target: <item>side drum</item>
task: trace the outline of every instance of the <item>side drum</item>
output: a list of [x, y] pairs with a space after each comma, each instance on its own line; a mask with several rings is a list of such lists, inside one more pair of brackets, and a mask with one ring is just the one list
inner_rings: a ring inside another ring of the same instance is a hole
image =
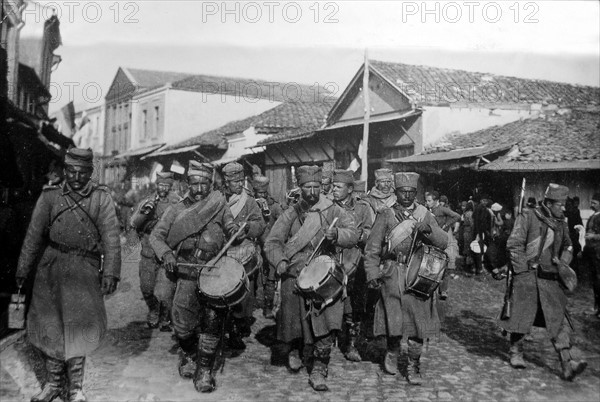
[[229, 308], [242, 302], [249, 292], [249, 280], [243, 265], [236, 259], [228, 256], [224, 256], [211, 267], [206, 267], [202, 268], [198, 276], [198, 288], [201, 299], [214, 308]]
[[337, 263], [335, 259], [327, 255], [322, 255], [313, 259], [310, 264], [301, 271], [296, 282], [296, 287], [301, 293], [305, 299], [320, 303], [322, 307], [331, 304], [341, 296], [343, 289], [346, 284], [346, 276], [342, 267]]
[[423, 245], [416, 249], [410, 259], [406, 273], [406, 291], [422, 299], [427, 300], [432, 296], [442, 280], [448, 263], [448, 256], [444, 251], [434, 247], [426, 245]]

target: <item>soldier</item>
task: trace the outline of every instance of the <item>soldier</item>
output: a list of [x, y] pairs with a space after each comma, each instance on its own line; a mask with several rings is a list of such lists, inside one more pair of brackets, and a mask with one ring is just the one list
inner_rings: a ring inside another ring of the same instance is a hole
[[157, 189], [156, 194], [149, 196], [139, 203], [130, 220], [130, 224], [137, 232], [141, 242], [141, 257], [139, 265], [140, 287], [143, 297], [148, 307], [147, 324], [149, 328], [156, 328], [160, 325], [160, 331], [170, 331], [170, 313], [177, 279], [167, 274], [165, 270], [160, 268], [160, 262], [157, 258], [149, 242], [149, 235], [168, 207], [180, 201], [180, 197], [170, 191], [173, 184], [174, 173], [158, 172], [156, 181]]
[[[439, 227], [448, 233], [448, 247], [446, 251], [449, 257], [448, 266], [448, 270], [455, 270], [456, 268], [455, 262], [458, 251], [458, 245], [453, 233], [453, 229], [456, 223], [460, 221], [461, 216], [445, 205], [442, 205], [440, 200], [441, 198], [437, 190], [426, 194], [426, 204], [431, 213], [433, 214]], [[439, 288], [440, 296], [441, 300], [447, 300], [448, 278], [446, 274]]]
[[358, 244], [352, 248], [339, 248], [338, 251], [342, 256], [341, 260], [348, 277], [347, 287], [348, 291], [344, 304], [344, 323], [347, 331], [346, 336], [348, 342], [344, 354], [347, 360], [357, 362], [362, 360], [356, 348], [356, 343], [365, 309], [365, 300], [366, 286], [362, 252], [369, 236], [373, 222], [369, 204], [354, 195], [354, 179], [352, 171], [344, 170], [335, 170], [333, 177], [333, 194], [335, 203], [347, 212], [352, 215], [359, 233]]
[[[258, 175], [254, 179], [253, 184], [255, 195], [257, 202], [261, 208], [263, 217], [265, 221], [266, 227], [260, 238], [260, 243], [264, 250], [265, 241], [272, 227], [276, 221], [283, 212], [281, 205], [269, 195], [268, 191], [269, 181], [267, 177]], [[274, 318], [273, 309], [273, 302], [276, 285], [275, 274], [275, 270], [270, 267], [263, 253], [263, 291], [264, 295], [263, 314], [264, 317], [270, 319]]]
[[534, 209], [525, 209], [517, 218], [512, 232], [508, 240], [507, 245], [514, 274], [513, 289], [511, 298], [512, 306], [512, 313], [508, 319], [499, 321], [499, 325], [510, 334], [510, 363], [512, 367], [522, 369], [526, 367], [523, 357], [523, 347], [525, 335], [529, 333], [532, 326], [545, 327], [561, 362], [563, 379], [571, 381], [586, 368], [587, 362], [572, 360], [571, 352], [570, 334], [573, 330], [567, 308], [567, 298], [560, 282], [558, 264], [568, 264], [572, 255], [572, 248], [567, 225], [564, 219], [563, 209], [569, 190], [566, 186], [550, 183], [545, 193], [542, 205]]
[[393, 206], [396, 202], [396, 196], [394, 192], [393, 181], [393, 172], [389, 169], [383, 168], [375, 171], [375, 176], [376, 180], [375, 185], [364, 199], [370, 205], [373, 212], [373, 220], [375, 219], [375, 215], [381, 210]]
[[332, 177], [326, 176], [328, 175], [323, 174], [323, 176], [321, 180], [321, 193], [327, 198], [331, 200], [333, 200], [332, 187]]
[[229, 163], [223, 169], [225, 184], [225, 193], [228, 205], [231, 210], [237, 230], [243, 223], [247, 223], [245, 233], [237, 239], [233, 245], [227, 252], [228, 256], [238, 259], [246, 269], [250, 283], [250, 293], [243, 302], [235, 306], [231, 316], [232, 318], [229, 329], [229, 346], [234, 349], [244, 349], [245, 345], [242, 338], [251, 334], [250, 325], [256, 288], [256, 280], [258, 272], [258, 267], [262, 266], [262, 257], [256, 245], [256, 239], [260, 238], [266, 226], [262, 213], [257, 203], [244, 189], [244, 170], [242, 165], [238, 163]]
[[585, 245], [583, 253], [586, 259], [591, 279], [594, 296], [594, 307], [586, 312], [586, 314], [593, 314], [600, 319], [600, 193], [595, 193], [592, 197], [590, 206], [594, 213], [589, 218], [587, 222], [585, 236]]
[[216, 190], [212, 192], [212, 169], [195, 161], [190, 161], [188, 171], [188, 180], [189, 190], [181, 201], [168, 209], [150, 234], [149, 241], [156, 255], [169, 273], [176, 272], [178, 277], [177, 284], [172, 310], [172, 325], [180, 347], [178, 368], [180, 376], [184, 378], [193, 378], [195, 389], [199, 392], [212, 392], [216, 387], [213, 372], [213, 368], [226, 311], [212, 308], [199, 299], [196, 279], [177, 269], [177, 262], [205, 264], [215, 257], [224, 243], [224, 233], [232, 234], [236, 226], [223, 194]]
[[83, 391], [85, 356], [97, 348], [105, 335], [107, 320], [103, 297], [114, 292], [120, 276], [121, 264], [119, 226], [113, 202], [106, 188], [90, 181], [93, 171], [93, 155], [90, 149], [71, 148], [66, 152], [64, 170], [66, 181], [59, 185], [45, 188], [37, 202], [21, 252], [17, 273], [17, 287], [21, 287], [37, 261], [32, 298], [27, 321], [28, 336], [31, 343], [43, 353], [48, 377], [42, 391], [33, 397], [31, 401], [52, 401], [63, 393], [65, 371], [68, 387], [68, 401], [87, 401]]
[[[283, 342], [288, 353], [288, 363], [290, 371], [297, 372], [302, 366], [298, 350], [292, 347], [292, 342], [304, 340], [305, 350], [314, 345], [313, 353], [314, 363], [308, 382], [316, 391], [327, 391], [326, 379], [333, 338], [332, 332], [341, 328], [343, 312], [343, 302], [339, 299], [319, 313], [314, 309], [308, 310], [302, 296], [295, 289], [296, 278], [319, 242], [324, 236], [327, 240], [327, 246], [352, 247], [357, 243], [359, 234], [351, 215], [325, 197], [320, 195], [321, 177], [321, 169], [316, 166], [302, 166], [297, 169], [297, 182], [301, 189], [301, 197], [298, 203], [284, 211], [273, 227], [265, 244], [265, 250], [267, 257], [281, 279], [281, 308], [278, 312], [276, 323], [277, 329], [277, 339]], [[327, 229], [336, 217], [340, 219], [335, 228]]]
[[[426, 208], [415, 201], [419, 175], [415, 173], [395, 173], [395, 191], [398, 201], [390, 208], [382, 210], [377, 216], [365, 249], [365, 269], [369, 288], [380, 289], [381, 296], [376, 305], [374, 325], [374, 335], [387, 337], [387, 350], [384, 362], [384, 370], [391, 375], [397, 375], [398, 356], [402, 336], [408, 338], [408, 348], [409, 362], [406, 378], [409, 383], [415, 385], [421, 384], [420, 361], [424, 339], [436, 336], [440, 333], [440, 324], [435, 296], [426, 300], [419, 299], [412, 294], [405, 292], [405, 285], [404, 281], [413, 237], [426, 244], [432, 245], [443, 250], [447, 247], [448, 235], [438, 226], [434, 217]], [[385, 242], [387, 251], [382, 249]], [[380, 262], [384, 268], [380, 271]]]

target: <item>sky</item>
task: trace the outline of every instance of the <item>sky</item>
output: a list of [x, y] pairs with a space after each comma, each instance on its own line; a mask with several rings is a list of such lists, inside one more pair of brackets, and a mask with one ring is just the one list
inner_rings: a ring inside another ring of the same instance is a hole
[[24, 36], [55, 10], [61, 21], [62, 46], [55, 51], [63, 60], [53, 74], [51, 113], [71, 100], [79, 107], [101, 102], [119, 66], [172, 71], [263, 79], [276, 81], [326, 85], [340, 94], [363, 62], [366, 51], [371, 59], [493, 73], [503, 75], [600, 86], [600, 3], [596, 1], [426, 1], [258, 1], [250, 2], [228, 1], [96, 1], [82, 2], [38, 2], [43, 7], [29, 7], [25, 14], [26, 27], [20, 34]]

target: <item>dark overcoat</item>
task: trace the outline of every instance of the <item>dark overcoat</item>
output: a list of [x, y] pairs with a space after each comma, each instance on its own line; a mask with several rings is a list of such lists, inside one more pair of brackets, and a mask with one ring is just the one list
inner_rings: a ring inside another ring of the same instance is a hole
[[[147, 258], [153, 258], [155, 255], [153, 250], [149, 242], [149, 235], [169, 206], [173, 205], [181, 201], [181, 198], [173, 192], [169, 192], [168, 196], [163, 200], [161, 199], [155, 200], [156, 196], [154, 195], [144, 198], [136, 207], [130, 219], [130, 224], [138, 233], [140, 237], [141, 249], [141, 256]], [[148, 215], [141, 212], [142, 207], [149, 201], [156, 201], [156, 205]]]
[[[273, 269], [282, 261], [288, 262], [290, 268], [281, 278], [281, 306], [276, 318], [277, 328], [277, 338], [284, 342], [290, 342], [296, 339], [303, 338], [306, 344], [313, 343], [315, 337], [321, 337], [341, 328], [343, 311], [343, 303], [340, 298], [334, 303], [326, 308], [319, 314], [313, 311], [308, 314], [305, 300], [295, 289], [296, 279], [313, 251], [323, 237], [325, 231], [337, 216], [339, 219], [336, 225], [338, 236], [335, 242], [337, 246], [349, 248], [354, 246], [358, 242], [359, 233], [351, 215], [322, 196], [319, 203], [310, 209], [301, 202], [294, 207], [286, 209], [274, 225], [265, 243], [265, 254]], [[308, 241], [305, 247], [289, 258], [285, 252], [285, 244], [301, 229], [301, 223], [308, 214], [318, 214], [321, 226], [316, 236]]]
[[[539, 259], [539, 263], [545, 271], [552, 273], [558, 273], [558, 268], [552, 261], [553, 257], [559, 257], [571, 244], [567, 225], [565, 221], [551, 218], [548, 210], [544, 207], [539, 207], [534, 210], [525, 210], [517, 218], [512, 232], [508, 240], [507, 245], [514, 273], [511, 317], [507, 320], [500, 320], [499, 324], [505, 331], [525, 334], [530, 332], [532, 326], [546, 327], [551, 338], [556, 337], [567, 314], [566, 306], [567, 302], [567, 297], [559, 281], [538, 278], [537, 269], [532, 269], [538, 255], [543, 232], [547, 230], [544, 250]], [[544, 216], [555, 225], [555, 230], [551, 229], [535, 212]]]
[[[47, 355], [62, 360], [87, 355], [97, 348], [106, 333], [107, 321], [103, 297], [100, 286], [102, 275], [120, 278], [121, 252], [118, 222], [113, 201], [107, 189], [90, 182], [80, 192], [74, 192], [67, 183], [44, 189], [35, 207], [21, 252], [17, 273], [17, 277], [27, 277], [39, 257], [35, 274], [31, 304], [27, 319], [28, 340]], [[103, 258], [103, 272], [101, 272], [101, 254]]]
[[382, 257], [383, 246], [386, 241], [386, 237], [399, 221], [395, 216], [403, 216], [407, 219], [415, 219], [429, 224], [432, 230], [431, 234], [427, 237], [420, 236], [421, 240], [442, 250], [447, 247], [448, 239], [448, 234], [440, 229], [434, 217], [424, 206], [415, 203], [412, 208], [405, 208], [396, 202], [393, 207], [381, 211], [377, 216], [365, 249], [365, 268], [367, 281], [378, 279], [382, 280], [381, 296], [376, 305], [374, 320], [374, 335], [401, 336], [424, 338], [434, 337], [440, 333], [440, 322], [437, 310], [435, 295], [427, 300], [422, 300], [409, 293], [405, 293], [406, 286], [405, 281], [407, 265], [401, 261], [397, 261], [397, 254], [408, 255], [414, 230], [412, 234], [396, 248], [392, 254]]

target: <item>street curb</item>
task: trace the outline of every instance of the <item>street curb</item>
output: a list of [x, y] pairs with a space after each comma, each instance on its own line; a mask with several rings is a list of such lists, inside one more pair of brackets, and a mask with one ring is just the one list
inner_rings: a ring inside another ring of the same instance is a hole
[[0, 339], [0, 352], [4, 351], [7, 348], [15, 343], [19, 342], [24, 336], [25, 336], [26, 332], [25, 330], [20, 330], [2, 339]]

